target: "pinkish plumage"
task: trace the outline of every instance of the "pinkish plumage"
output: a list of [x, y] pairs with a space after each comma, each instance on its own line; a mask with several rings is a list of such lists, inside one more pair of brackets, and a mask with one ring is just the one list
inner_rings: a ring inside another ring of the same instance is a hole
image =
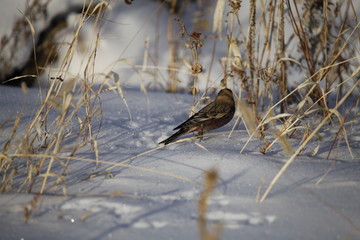
[[175, 130], [180, 129], [176, 133], [159, 143], [160, 144], [164, 143], [166, 145], [174, 141], [182, 135], [193, 132], [198, 132], [200, 136], [207, 132], [221, 127], [231, 121], [235, 112], [235, 103], [232, 92], [229, 88], [225, 88], [220, 91], [215, 100], [206, 106], [196, 113], [183, 123], [173, 129]]

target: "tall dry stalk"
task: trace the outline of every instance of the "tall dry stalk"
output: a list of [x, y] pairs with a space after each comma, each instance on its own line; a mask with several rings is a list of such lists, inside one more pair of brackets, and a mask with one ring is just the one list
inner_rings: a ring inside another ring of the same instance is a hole
[[258, 108], [257, 107], [257, 100], [259, 89], [259, 81], [255, 81], [255, 47], [256, 15], [256, 0], [250, 0], [250, 5], [249, 24], [247, 37], [246, 42], [246, 49], [248, 53], [250, 72], [250, 82], [249, 86], [250, 90], [250, 95], [248, 96], [249, 100], [247, 100], [251, 103], [254, 103], [254, 109]]
[[170, 48], [169, 51], [170, 55], [169, 70], [168, 69], [169, 75], [169, 82], [167, 87], [167, 91], [171, 92], [175, 92], [177, 91], [177, 87], [179, 80], [177, 77], [177, 73], [176, 69], [178, 64], [177, 56], [178, 52], [178, 45], [176, 41], [174, 40], [173, 31], [173, 27], [174, 21], [173, 21], [175, 14], [175, 9], [177, 0], [171, 0], [170, 13], [170, 15], [168, 19], [168, 28], [167, 32], [168, 42]]
[[213, 229], [209, 231], [206, 217], [208, 209], [208, 202], [211, 194], [214, 190], [217, 182], [218, 176], [218, 174], [216, 170], [213, 169], [208, 171], [205, 174], [205, 178], [204, 189], [199, 199], [198, 206], [198, 226], [201, 240], [218, 240], [221, 228], [220, 224], [215, 225]]
[[[286, 62], [281, 60], [285, 58], [285, 16], [284, 7], [285, 3], [284, 0], [280, 0], [278, 8], [278, 39], [278, 47], [279, 45], [278, 54], [278, 58], [280, 61], [280, 69], [279, 90], [279, 94], [280, 98], [282, 98], [287, 95], [288, 90], [287, 85]], [[286, 101], [282, 101], [280, 109], [280, 113], [284, 113], [286, 108]]]

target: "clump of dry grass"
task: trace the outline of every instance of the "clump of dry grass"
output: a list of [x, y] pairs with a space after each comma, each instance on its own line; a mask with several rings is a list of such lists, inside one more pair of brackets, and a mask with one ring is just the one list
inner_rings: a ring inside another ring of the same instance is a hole
[[[101, 118], [102, 114], [99, 96], [103, 89], [107, 79], [99, 86], [95, 85], [94, 65], [96, 60], [96, 54], [101, 26], [99, 19], [105, 12], [108, 6], [107, 2], [101, 2], [97, 4], [90, 2], [87, 6], [84, 2], [83, 10], [72, 39], [68, 46], [66, 54], [55, 76], [49, 79], [49, 85], [45, 96], [41, 96], [41, 102], [39, 108], [23, 133], [15, 135], [21, 116], [18, 117], [14, 124], [13, 131], [4, 147], [0, 159], [1, 183], [0, 188], [1, 192], [11, 190], [43, 193], [49, 191], [57, 192], [59, 187], [66, 195], [66, 186], [64, 178], [67, 174], [67, 170], [71, 162], [69, 157], [65, 162], [55, 157], [64, 154], [72, 158], [82, 147], [89, 146], [98, 162], [99, 152], [96, 136], [100, 128], [92, 123], [94, 118]], [[94, 27], [98, 32], [89, 50], [90, 54], [82, 76], [74, 77], [69, 74], [68, 70], [80, 40], [82, 28], [90, 19], [94, 19]], [[22, 175], [24, 180], [13, 190], [12, 178], [16, 175]], [[70, 138], [73, 144], [67, 144]]]
[[[320, 145], [319, 134], [327, 129], [327, 125], [331, 124], [333, 128], [339, 129], [334, 137], [334, 141], [342, 139], [347, 146], [351, 155], [351, 146], [349, 142], [349, 134], [346, 125], [350, 125], [356, 122], [356, 104], [344, 112], [343, 104], [351, 98], [358, 102], [359, 82], [359, 51], [357, 42], [359, 38], [359, 20], [352, 1], [292, 1], [288, 0], [274, 1], [268, 1], [262, 4], [255, 1], [248, 1], [249, 8], [247, 14], [249, 21], [246, 32], [239, 20], [240, 11], [244, 14], [246, 10], [242, 8], [242, 1], [228, 1], [229, 8], [224, 7], [224, 1], [219, 0], [214, 11], [214, 30], [219, 34], [223, 34], [219, 27], [225, 15], [228, 28], [226, 35], [228, 51], [222, 62], [224, 71], [224, 81], [233, 85], [239, 92], [238, 108], [239, 112], [238, 119], [241, 117], [249, 134], [248, 140], [243, 147], [240, 152], [246, 148], [254, 136], [264, 142], [263, 146], [258, 150], [264, 154], [272, 150], [274, 144], [280, 144], [286, 156], [291, 156], [278, 174], [272, 181], [259, 201], [263, 201], [280, 176], [309, 143], [317, 139], [318, 145], [310, 155], [315, 155]], [[295, 82], [287, 76], [304, 76], [303, 79], [299, 78]], [[335, 145], [328, 146], [329, 156]], [[292, 51], [297, 47], [297, 52]]]
[[[98, 143], [96, 138], [101, 126], [102, 114], [100, 96], [103, 92], [113, 90], [117, 92], [129, 110], [120, 82], [118, 73], [112, 72], [97, 76], [94, 71], [103, 17], [108, 8], [108, 1], [96, 3], [94, 1], [84, 2], [80, 17], [73, 34], [73, 38], [68, 42], [63, 42], [58, 46], [52, 46], [55, 52], [60, 48], [68, 47], [63, 59], [59, 59], [59, 69], [52, 69], [48, 77], [46, 93], [40, 87], [40, 105], [23, 132], [18, 133], [17, 130], [21, 121], [21, 115], [12, 123], [13, 129], [0, 155], [1, 192], [14, 191], [38, 192], [40, 194], [47, 192], [56, 192], [60, 190], [63, 194], [67, 194], [66, 178], [69, 167], [72, 162], [79, 159], [75, 157], [79, 150], [86, 148], [91, 149], [94, 155], [94, 163], [104, 162], [99, 159], [99, 150]], [[89, 47], [86, 51], [85, 67], [83, 72], [75, 76], [70, 73], [69, 69], [75, 54], [82, 47], [81, 38], [82, 28], [87, 24], [93, 24], [94, 38], [89, 40]], [[186, 32], [184, 25], [183, 27], [184, 33], [187, 37], [188, 47], [191, 51], [193, 58], [193, 76], [201, 71], [201, 66], [198, 62], [197, 52], [202, 43], [201, 34], [194, 32], [190, 34]], [[43, 66], [36, 66], [34, 77], [39, 77]], [[28, 19], [26, 27], [30, 29], [34, 28], [32, 19]], [[182, 177], [156, 171], [158, 173], [180, 178]], [[130, 165], [120, 163], [115, 166], [130, 167]], [[35, 30], [31, 30], [34, 44], [35, 42]], [[96, 118], [100, 120], [100, 124], [93, 124]], [[24, 179], [14, 183], [14, 177], [20, 177], [17, 179]], [[141, 167], [137, 168], [144, 171], [152, 171]], [[175, 12], [175, 6], [171, 5], [170, 9]], [[27, 77], [22, 75], [13, 79]], [[106, 173], [110, 175], [113, 173], [108, 171]], [[131, 112], [127, 111], [132, 119]], [[183, 178], [183, 180], [190, 181], [189, 179]], [[34, 58], [39, 55], [34, 54]], [[98, 82], [102, 82], [99, 86]]]

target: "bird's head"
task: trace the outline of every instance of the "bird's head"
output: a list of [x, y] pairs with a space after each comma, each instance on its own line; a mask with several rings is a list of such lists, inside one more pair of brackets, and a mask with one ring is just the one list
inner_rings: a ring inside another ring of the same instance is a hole
[[223, 103], [234, 104], [235, 102], [233, 96], [233, 94], [231, 90], [227, 88], [225, 88], [221, 90], [216, 98], [215, 102], [216, 101]]

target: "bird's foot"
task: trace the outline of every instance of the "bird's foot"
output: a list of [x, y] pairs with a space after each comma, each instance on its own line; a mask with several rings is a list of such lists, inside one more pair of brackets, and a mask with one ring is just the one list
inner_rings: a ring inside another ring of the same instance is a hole
[[203, 132], [202, 131], [198, 133], [197, 137], [199, 140], [200, 141], [204, 140], [203, 139]]

